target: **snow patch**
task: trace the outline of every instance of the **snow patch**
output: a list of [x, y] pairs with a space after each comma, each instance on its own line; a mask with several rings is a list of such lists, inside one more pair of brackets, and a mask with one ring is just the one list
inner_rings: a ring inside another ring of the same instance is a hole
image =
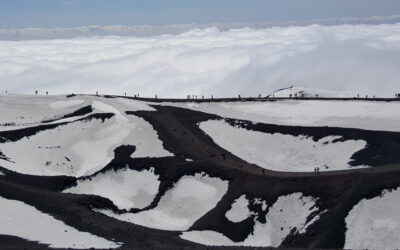
[[400, 249], [400, 243], [399, 233], [400, 229], [400, 212], [399, 208], [400, 200], [400, 190], [399, 188], [393, 191], [384, 191], [382, 195], [371, 199], [363, 199], [351, 210], [345, 220], [347, 229], [345, 239], [345, 243], [344, 248], [349, 249]]
[[261, 206], [262, 211], [266, 211], [267, 207], [267, 205], [266, 201], [259, 198], [255, 198], [251, 201], [255, 204], [260, 204]]
[[[270, 246], [274, 247], [278, 247], [286, 237], [290, 234], [291, 230], [295, 228], [294, 234], [299, 234], [305, 231], [310, 224], [306, 222], [308, 216], [312, 213], [319, 210], [317, 209], [314, 197], [304, 196], [300, 193], [294, 193], [289, 195], [279, 197], [272, 207], [268, 211], [266, 219], [267, 223], [263, 224], [256, 222], [253, 234], [249, 236], [246, 240], [249, 245], [257, 246], [261, 246], [269, 242]], [[268, 235], [268, 237], [259, 237], [263, 235]]]
[[[352, 155], [366, 146], [366, 142], [362, 140], [350, 140], [332, 143], [332, 141], [339, 137], [331, 136], [322, 138], [315, 143], [310, 137], [286, 135], [277, 133], [271, 134], [254, 131], [232, 126], [226, 122], [221, 120], [212, 120], [200, 123], [199, 127], [211, 137], [215, 143], [248, 162], [256, 164], [263, 168], [276, 171], [301, 172], [313, 172], [315, 167], [319, 167], [321, 171], [328, 171], [348, 169], [350, 160]], [[367, 166], [358, 166], [362, 168]]]
[[234, 202], [231, 207], [231, 209], [226, 212], [225, 217], [232, 222], [236, 223], [242, 221], [246, 219], [250, 216], [250, 211], [248, 208], [249, 202], [245, 195], [243, 195], [234, 201]]
[[132, 213], [116, 214], [108, 210], [102, 210], [98, 211], [117, 219], [152, 228], [167, 230], [186, 230], [216, 205], [227, 191], [228, 187], [228, 181], [224, 181], [219, 178], [209, 176], [204, 174], [195, 174], [195, 176], [184, 176], [169, 190], [165, 194], [160, 200], [157, 207], [153, 209], [137, 213]]
[[79, 231], [74, 228], [67, 225], [63, 222], [58, 220], [51, 216], [41, 212], [35, 208], [20, 201], [7, 199], [0, 197], [0, 234], [20, 237], [32, 241], [36, 241], [44, 244], [48, 244], [53, 248], [77, 248], [81, 249], [94, 248], [116, 248], [120, 246], [120, 244], [99, 237], [86, 232]]
[[109, 199], [120, 209], [124, 209], [128, 210], [132, 208], [136, 208], [141, 209], [151, 204], [158, 191], [160, 183], [158, 177], [154, 172], [154, 167], [149, 170], [138, 171], [129, 169], [122, 169], [117, 171], [111, 170], [104, 173], [100, 173], [95, 176], [88, 179], [79, 180], [77, 186], [66, 189], [63, 192], [81, 194], [89, 194], [98, 195]]
[[279, 197], [277, 201], [270, 207], [267, 215], [265, 225], [256, 220], [254, 228], [254, 232], [247, 237], [243, 242], [234, 242], [219, 232], [209, 231], [195, 231], [183, 232], [180, 237], [187, 240], [205, 245], [216, 246], [241, 246], [264, 247], [278, 247], [282, 242], [291, 232], [293, 229], [295, 234], [303, 234], [312, 223], [307, 223], [307, 217], [318, 209], [315, 205], [315, 199], [311, 197], [306, 197], [299, 193], [294, 193], [289, 195]]

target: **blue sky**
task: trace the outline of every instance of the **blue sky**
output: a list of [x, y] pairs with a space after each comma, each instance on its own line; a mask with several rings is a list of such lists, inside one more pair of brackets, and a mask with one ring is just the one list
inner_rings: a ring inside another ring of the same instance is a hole
[[222, 23], [239, 22], [281, 21], [319, 19], [342, 17], [360, 17], [394, 15], [400, 14], [400, 1], [396, 0], [0, 0], [0, 28], [5, 29], [35, 27], [68, 27], [90, 25], [131, 25], [140, 24], [161, 25], [168, 24], [224, 22]]

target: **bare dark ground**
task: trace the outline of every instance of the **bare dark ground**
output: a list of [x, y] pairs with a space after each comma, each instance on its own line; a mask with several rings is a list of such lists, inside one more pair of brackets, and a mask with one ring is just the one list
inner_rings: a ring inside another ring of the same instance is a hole
[[[273, 126], [265, 124], [258, 127], [252, 127], [244, 121], [240, 121], [245, 128], [267, 132], [278, 130], [285, 131], [289, 134], [305, 134], [316, 138], [320, 135], [328, 134], [348, 136], [352, 138], [363, 138], [371, 145], [367, 154], [353, 155], [354, 165], [365, 162], [374, 162], [372, 169], [357, 169], [345, 171], [313, 173], [292, 173], [268, 171], [242, 160], [216, 145], [212, 140], [197, 127], [197, 123], [210, 119], [220, 119], [217, 116], [179, 108], [156, 106], [157, 112], [144, 111], [127, 113], [139, 116], [150, 122], [157, 131], [164, 147], [175, 154], [175, 157], [153, 158], [130, 158], [131, 153], [135, 150], [134, 146], [127, 145], [121, 146], [115, 150], [115, 158], [98, 173], [127, 167], [138, 170], [153, 167], [161, 180], [160, 190], [155, 200], [143, 210], [150, 209], [157, 205], [162, 195], [182, 176], [203, 172], [229, 181], [228, 192], [216, 206], [192, 226], [190, 230], [212, 230], [220, 232], [235, 241], [243, 241], [252, 230], [254, 223], [254, 216], [239, 223], [233, 223], [227, 220], [224, 215], [234, 200], [244, 194], [250, 199], [261, 198], [271, 205], [281, 196], [297, 192], [318, 198], [317, 204], [320, 211], [327, 211], [319, 215], [320, 219], [311, 225], [304, 235], [291, 234], [282, 243], [282, 248], [342, 248], [345, 240], [345, 218], [354, 205], [364, 198], [371, 198], [380, 194], [382, 190], [400, 187], [400, 172], [398, 148], [400, 144], [399, 133], [395, 133], [382, 137], [381, 132], [374, 132], [329, 128], [316, 128], [312, 130], [302, 127]], [[89, 232], [101, 237], [123, 243], [123, 249], [210, 249], [214, 247], [205, 247], [180, 239], [179, 232], [158, 230], [148, 228], [117, 220], [93, 211], [94, 208], [105, 208], [120, 212], [109, 200], [98, 196], [61, 193], [62, 190], [76, 184], [77, 179], [72, 177], [45, 177], [24, 175], [0, 168], [6, 174], [0, 177], [0, 196], [25, 202], [79, 230]], [[34, 248], [45, 248], [47, 246], [10, 236], [0, 236], [0, 247], [13, 249]], [[18, 132], [15, 136], [5, 133], [0, 134], [4, 138], [10, 140], [21, 138], [36, 132], [27, 130]], [[259, 204], [251, 203], [251, 209], [258, 212], [260, 221], [264, 222], [267, 211], [262, 211]], [[375, 153], [383, 156], [377, 160], [372, 157]], [[233, 249], [238, 247], [224, 247], [220, 249]], [[185, 158], [190, 158], [195, 161], [187, 162]]]

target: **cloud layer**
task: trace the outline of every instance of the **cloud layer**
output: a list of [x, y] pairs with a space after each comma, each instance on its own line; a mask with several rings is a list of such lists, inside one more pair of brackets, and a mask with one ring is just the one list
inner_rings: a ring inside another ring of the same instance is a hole
[[382, 24], [380, 25], [358, 25], [283, 27], [260, 29], [245, 28], [226, 31], [220, 31], [216, 28], [196, 29], [180, 34], [148, 37], [97, 37], [49, 40], [11, 41], [0, 41], [0, 89], [16, 93], [32, 93], [36, 89], [54, 94], [71, 93], [93, 93], [97, 91], [108, 94], [139, 93], [143, 96], [184, 97], [189, 94], [223, 96], [250, 95], [267, 94], [276, 89], [290, 85], [321, 88], [381, 96], [394, 96], [394, 92], [400, 92], [400, 24]]
[[325, 26], [342, 25], [349, 24], [347, 25], [366, 24], [374, 25], [383, 24], [392, 24], [400, 22], [400, 15], [394, 15], [392, 16], [377, 16], [360, 18], [360, 17], [339, 18], [325, 19], [318, 19], [299, 21], [279, 21], [240, 23], [222, 23], [200, 24], [193, 23], [185, 24], [174, 24], [155, 26], [157, 25], [142, 25], [126, 26], [122, 25], [104, 26], [90, 26], [70, 27], [48, 28], [35, 28], [13, 29], [0, 29], [0, 40], [8, 40], [12, 41], [25, 40], [54, 39], [67, 39], [79, 37], [106, 36], [155, 36], [165, 34], [178, 34], [195, 29], [205, 29], [208, 27], [215, 27], [222, 31], [227, 31], [233, 29], [249, 28], [260, 29], [265, 29], [273, 27], [306, 26], [316, 24]]

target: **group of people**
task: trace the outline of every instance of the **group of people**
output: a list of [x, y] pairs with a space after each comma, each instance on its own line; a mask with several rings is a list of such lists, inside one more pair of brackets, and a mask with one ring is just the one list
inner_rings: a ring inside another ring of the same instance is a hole
[[320, 171], [319, 167], [315, 167], [314, 170], [315, 173], [319, 173]]
[[[187, 95], [187, 99], [191, 100], [190, 99], [196, 100], [194, 99], [198, 99], [198, 96], [196, 95]], [[201, 99], [204, 99], [204, 95], [203, 96], [202, 94]], [[213, 99], [213, 95], [211, 95], [211, 99]]]
[[[35, 95], [38, 95], [39, 92], [37, 91], [39, 90], [35, 90]], [[45, 91], [46, 95], [48, 95], [48, 91]]]

